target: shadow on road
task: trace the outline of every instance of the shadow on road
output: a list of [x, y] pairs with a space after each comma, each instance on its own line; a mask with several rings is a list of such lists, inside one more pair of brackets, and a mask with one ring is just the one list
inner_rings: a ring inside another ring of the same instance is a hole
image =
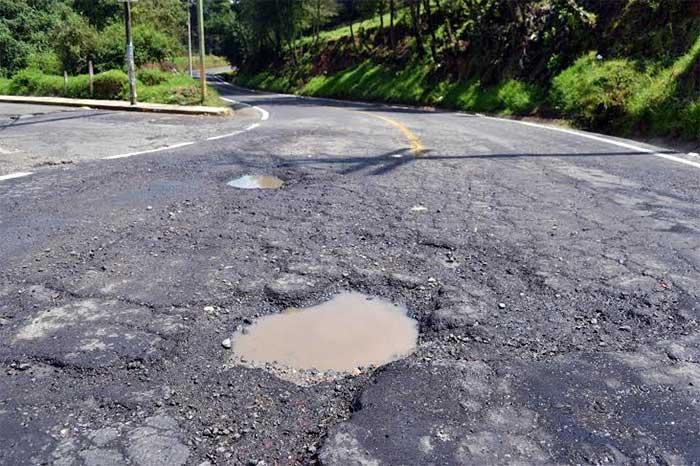
[[78, 119], [85, 118], [89, 118], [99, 116], [107, 115], [111, 112], [92, 112], [87, 113], [82, 113], [79, 115], [75, 115], [52, 118], [45, 118], [37, 120], [27, 121], [22, 121], [18, 118], [14, 118], [10, 123], [0, 124], [0, 131], [9, 128], [46, 123], [68, 120]]
[[[383, 175], [409, 163], [435, 161], [447, 161], [477, 159], [506, 159], [560, 157], [611, 157], [622, 156], [651, 155], [647, 152], [639, 151], [568, 153], [563, 152], [553, 153], [505, 153], [462, 155], [431, 155], [432, 150], [427, 150], [417, 157], [413, 155], [410, 148], [403, 148], [369, 157], [365, 156], [344, 157], [340, 156], [328, 156], [295, 160], [288, 160], [283, 162], [278, 166], [287, 167], [316, 164], [343, 165], [350, 165], [338, 171], [342, 174], [348, 174], [358, 172], [365, 169], [374, 168], [369, 175]], [[676, 152], [668, 150], [658, 152], [662, 154], [675, 154]]]

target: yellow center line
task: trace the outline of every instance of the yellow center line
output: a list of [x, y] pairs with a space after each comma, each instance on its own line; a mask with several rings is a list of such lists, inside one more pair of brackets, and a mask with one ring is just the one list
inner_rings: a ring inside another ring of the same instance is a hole
[[399, 129], [402, 133], [408, 140], [410, 142], [412, 155], [419, 156], [426, 150], [422, 143], [419, 137], [403, 124], [391, 118], [380, 115], [373, 113], [365, 112], [361, 112], [374, 117], [385, 121], [395, 127]]

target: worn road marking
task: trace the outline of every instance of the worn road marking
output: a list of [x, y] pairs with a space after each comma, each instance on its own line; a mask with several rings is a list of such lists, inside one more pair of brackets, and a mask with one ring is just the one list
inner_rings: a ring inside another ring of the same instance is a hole
[[426, 150], [418, 136], [414, 133], [407, 127], [401, 123], [391, 118], [376, 114], [367, 112], [360, 112], [374, 117], [385, 121], [397, 128], [401, 131], [404, 136], [408, 139], [411, 145], [411, 153], [415, 156], [419, 156]]
[[207, 141], [217, 140], [225, 138], [230, 137], [243, 133], [245, 131], [234, 131], [234, 132], [216, 136], [214, 136], [206, 138]]
[[0, 147], [0, 154], [4, 154], [2, 155], [8, 154], [8, 155], [16, 152], [18, 151], [3, 149], [5, 148]]
[[584, 132], [529, 122], [517, 120], [512, 120], [482, 115], [479, 117], [493, 120], [510, 122], [532, 127], [554, 131], [576, 136], [636, 151], [646, 153], [651, 155], [698, 168], [700, 168], [700, 163], [688, 160], [668, 154], [658, 152], [658, 150], [650, 149], [627, 143]]
[[158, 152], [175, 149], [182, 147], [188, 146], [194, 144], [194, 142], [184, 142], [168, 146], [136, 152], [114, 155], [101, 158], [107, 160], [117, 159], [130, 157], [138, 155], [153, 153]]
[[12, 173], [5, 175], [0, 176], [0, 181], [13, 179], [28, 176], [33, 174], [33, 172], [14, 172], [16, 173]]
[[220, 97], [221, 99], [231, 103], [242, 105], [252, 108], [259, 112], [261, 115], [261, 121], [265, 121], [269, 119], [269, 112], [257, 106], [252, 105], [248, 104], [232, 99], [221, 96]]
[[[254, 109], [261, 114], [261, 121], [265, 121], [269, 119], [270, 115], [269, 112], [260, 107], [249, 104], [232, 99], [220, 96], [221, 99], [231, 103], [243, 105]], [[213, 76], [216, 80], [225, 85], [235, 88], [233, 85], [218, 77], [219, 76]]]

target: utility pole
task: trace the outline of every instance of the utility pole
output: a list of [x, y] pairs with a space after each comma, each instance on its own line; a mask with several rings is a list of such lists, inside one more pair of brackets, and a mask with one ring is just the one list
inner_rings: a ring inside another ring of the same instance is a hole
[[136, 84], [133, 41], [132, 37], [131, 16], [131, 0], [126, 0], [124, 3], [125, 25], [126, 33], [126, 57], [128, 73], [128, 77], [130, 96], [130, 101], [131, 105], [136, 105], [137, 101]]
[[191, 9], [193, 4], [191, 0], [186, 0], [187, 10], [187, 18], [188, 40], [188, 68], [190, 77], [193, 77], [192, 50], [192, 40], [191, 17]]
[[203, 0], [198, 0], [198, 21], [199, 37], [200, 73], [201, 95], [202, 104], [206, 97], [207, 89], [205, 65], [205, 50], [204, 27]]

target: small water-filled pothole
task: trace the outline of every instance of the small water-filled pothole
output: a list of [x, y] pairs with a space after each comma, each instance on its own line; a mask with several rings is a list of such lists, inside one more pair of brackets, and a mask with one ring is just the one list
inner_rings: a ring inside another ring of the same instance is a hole
[[283, 180], [274, 176], [260, 175], [245, 175], [227, 182], [227, 185], [235, 188], [244, 189], [275, 189], [279, 188], [284, 184]]
[[408, 316], [405, 309], [384, 300], [352, 292], [345, 292], [322, 304], [304, 309], [290, 308], [280, 314], [265, 316], [235, 335], [232, 348], [238, 361], [256, 364], [268, 364], [278, 367], [304, 371], [325, 371], [335, 373], [354, 373], [361, 367], [379, 366], [406, 356], [415, 349], [418, 335], [418, 326], [416, 321]]

